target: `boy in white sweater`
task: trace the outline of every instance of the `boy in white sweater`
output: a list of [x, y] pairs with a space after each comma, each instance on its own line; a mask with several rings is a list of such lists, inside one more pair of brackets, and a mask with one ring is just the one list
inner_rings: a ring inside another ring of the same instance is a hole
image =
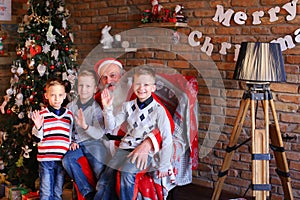
[[146, 172], [149, 167], [153, 154], [150, 153], [148, 157], [148, 165], [142, 167], [147, 170], [141, 170], [138, 168], [136, 163], [132, 163], [128, 157], [131, 152], [147, 138], [151, 136], [150, 133], [157, 129], [159, 130], [162, 137], [162, 149], [160, 153], [160, 163], [158, 176], [163, 177], [168, 174], [168, 170], [171, 165], [172, 144], [171, 119], [169, 119], [167, 111], [162, 104], [155, 99], [152, 94], [156, 90], [155, 79], [155, 74], [152, 69], [145, 67], [135, 68], [135, 73], [133, 79], [133, 90], [137, 98], [122, 105], [122, 111], [115, 116], [113, 115], [112, 98], [107, 90], [104, 90], [101, 95], [102, 99], [105, 127], [109, 129], [113, 129], [126, 121], [127, 123], [127, 131], [120, 144], [119, 148], [100, 178], [97, 185], [97, 193], [94, 199], [108, 199], [106, 200], [116, 199], [115, 191], [116, 173], [118, 170], [120, 173], [120, 199], [135, 199], [137, 194], [136, 181], [138, 181], [137, 174], [141, 172]]

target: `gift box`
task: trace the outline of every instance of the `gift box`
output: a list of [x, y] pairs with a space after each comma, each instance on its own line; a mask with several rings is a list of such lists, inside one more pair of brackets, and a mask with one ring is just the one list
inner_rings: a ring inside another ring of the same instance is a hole
[[39, 200], [40, 198], [39, 197], [39, 193], [37, 192], [30, 192], [26, 194], [23, 194], [22, 196], [22, 200]]
[[28, 190], [24, 188], [16, 186], [5, 186], [5, 197], [10, 200], [21, 200], [22, 198], [22, 194], [24, 194], [28, 193]]
[[15, 187], [11, 188], [10, 188], [9, 192], [9, 196], [8, 199], [11, 200], [21, 200], [22, 197], [21, 188]]

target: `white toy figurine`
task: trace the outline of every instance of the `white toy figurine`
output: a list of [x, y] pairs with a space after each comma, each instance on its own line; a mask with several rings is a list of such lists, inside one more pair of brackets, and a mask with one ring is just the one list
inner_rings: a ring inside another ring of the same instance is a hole
[[103, 44], [103, 49], [108, 49], [112, 48], [112, 44], [114, 40], [110, 33], [108, 32], [111, 30], [111, 26], [106, 25], [102, 30], [102, 32], [101, 30], [102, 35], [100, 43]]

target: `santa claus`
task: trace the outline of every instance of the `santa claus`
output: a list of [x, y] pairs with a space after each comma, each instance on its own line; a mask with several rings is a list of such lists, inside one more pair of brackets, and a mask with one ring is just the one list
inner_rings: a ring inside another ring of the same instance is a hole
[[152, 8], [152, 15], [154, 20], [157, 20], [158, 19], [161, 12], [163, 8], [163, 6], [158, 3], [158, 0], [151, 0]]

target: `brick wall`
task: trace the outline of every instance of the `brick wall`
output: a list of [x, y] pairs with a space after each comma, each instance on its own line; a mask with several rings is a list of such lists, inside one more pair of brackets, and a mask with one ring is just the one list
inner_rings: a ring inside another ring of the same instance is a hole
[[[300, 61], [299, 57], [300, 47], [296, 42], [294, 33], [299, 27], [299, 16], [289, 22], [285, 17], [289, 14], [281, 6], [293, 1], [287, 0], [274, 1], [270, 0], [264, 0], [242, 1], [238, 0], [200, 1], [187, 0], [183, 1], [163, 0], [159, 1], [164, 7], [172, 9], [179, 3], [183, 4], [185, 8], [184, 12], [189, 18], [189, 28], [178, 28], [181, 38], [179, 44], [173, 43], [172, 36], [174, 31], [171, 27], [166, 30], [161, 27], [150, 29], [143, 28], [137, 29], [140, 24], [140, 16], [142, 11], [151, 8], [149, 0], [122, 0], [106, 1], [86, 0], [82, 1], [66, 0], [66, 7], [71, 11], [71, 16], [68, 20], [68, 24], [72, 26], [72, 30], [75, 34], [75, 42], [79, 50], [79, 62], [90, 68], [98, 59], [108, 56], [117, 56], [124, 64], [126, 69], [146, 63], [154, 63], [174, 68], [184, 75], [193, 75], [198, 77], [199, 89], [198, 99], [199, 103], [199, 145], [200, 149], [198, 170], [194, 171], [194, 182], [204, 186], [213, 187], [217, 179], [217, 175], [221, 167], [236, 115], [238, 111], [241, 97], [245, 88], [245, 84], [232, 79], [233, 71], [235, 67], [234, 55], [235, 49], [231, 48], [226, 55], [220, 54], [221, 42], [227, 42], [233, 44], [239, 44], [244, 41], [249, 42], [268, 42], [290, 34], [296, 47], [283, 51], [287, 79], [286, 83], [271, 84], [281, 131], [284, 135], [295, 136], [295, 139], [284, 141], [287, 156], [292, 179], [293, 194], [295, 198], [300, 198], [300, 173], [298, 136], [300, 132], [299, 119], [299, 67]], [[247, 144], [238, 149], [233, 158], [228, 177], [222, 190], [229, 190], [242, 196], [251, 182], [251, 147]], [[101, 29], [106, 25], [112, 26], [111, 35], [121, 34], [123, 39], [128, 40], [133, 47], [137, 47], [137, 51], [129, 52], [122, 50], [116, 52], [104, 51], [99, 44], [101, 37]], [[245, 12], [248, 17], [245, 25], [239, 25], [231, 19], [229, 28], [212, 20], [215, 14], [217, 5], [223, 6], [225, 11], [231, 8], [236, 12], [241, 11]], [[282, 188], [278, 177], [275, 173], [274, 157], [271, 162], [270, 169], [272, 188], [272, 199], [282, 199]], [[200, 46], [192, 47], [187, 43], [187, 36], [193, 31], [201, 32]], [[244, 141], [250, 134], [250, 114], [248, 112], [239, 142]], [[205, 38], [210, 38], [213, 45], [213, 51], [211, 57], [201, 51]], [[251, 14], [261, 9], [265, 14], [260, 25], [253, 25]], [[269, 22], [268, 10], [277, 6], [281, 9], [276, 22]], [[263, 124], [262, 109], [260, 105], [257, 123], [259, 127]], [[90, 57], [90, 61], [85, 62], [86, 57]], [[299, 5], [296, 13], [299, 14]]]

